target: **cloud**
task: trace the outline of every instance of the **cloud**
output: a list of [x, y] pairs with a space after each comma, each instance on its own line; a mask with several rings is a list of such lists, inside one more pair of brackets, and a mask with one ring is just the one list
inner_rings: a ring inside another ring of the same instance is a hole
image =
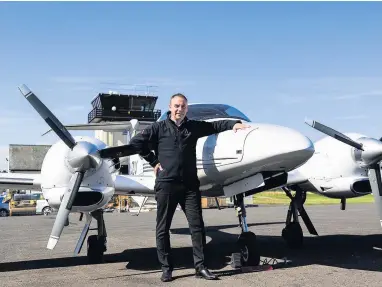
[[91, 77], [73, 76], [58, 76], [50, 78], [50, 80], [56, 83], [65, 84], [96, 84], [101, 82], [114, 81], [116, 80], [116, 78], [108, 77]]
[[0, 121], [0, 125], [2, 128], [5, 127], [12, 125], [16, 125], [23, 124], [27, 122], [29, 123], [35, 121], [36, 121], [36, 117], [31, 115], [21, 113], [20, 111], [16, 112], [17, 111], [3, 111], [1, 112]]
[[294, 96], [287, 94], [281, 94], [279, 97], [280, 100], [285, 104], [292, 104], [301, 103], [307, 100], [307, 98], [302, 96]]
[[306, 101], [322, 101], [347, 100], [373, 96], [382, 96], [382, 77], [331, 77], [329, 78], [304, 78], [288, 79], [276, 84], [278, 91], [282, 91], [280, 98], [284, 103], [300, 103]]
[[186, 86], [195, 85], [196, 83], [195, 81], [187, 80], [181, 80], [170, 78], [165, 78], [159, 77], [161, 78], [149, 78], [141, 82], [147, 82], [145, 83], [150, 85], [165, 86], [170, 87], [181, 86]]
[[50, 109], [50, 110], [59, 120], [60, 121], [65, 121], [66, 118], [70, 118], [75, 114], [81, 114], [84, 112], [88, 113], [87, 112], [86, 110], [87, 108], [85, 106], [81, 105], [71, 105], [73, 106], [59, 107], [58, 109], [58, 107]]
[[334, 97], [335, 100], [345, 100], [359, 98], [374, 96], [382, 96], [382, 91], [372, 91], [368, 93], [351, 94]]
[[293, 86], [298, 86], [306, 88], [307, 87], [329, 87], [329, 88], [341, 86], [341, 87], [345, 86], [353, 88], [360, 85], [365, 86], [380, 86], [381, 88], [381, 83], [382, 77], [317, 77], [313, 78], [291, 78], [284, 81], [286, 85]]
[[167, 87], [174, 88], [178, 88], [186, 86], [195, 85], [195, 81], [175, 79], [171, 77], [151, 77], [143, 78], [121, 77], [112, 77], [108, 76], [100, 77], [87, 77], [57, 76], [49, 79], [54, 83], [66, 85], [68, 90], [75, 91], [103, 91], [107, 92], [111, 90], [123, 93], [131, 92], [140, 93], [155, 93], [158, 89]]
[[354, 115], [344, 116], [338, 116], [333, 119], [342, 120], [353, 120], [364, 119], [369, 118], [369, 116], [362, 114], [358, 115]]
[[69, 111], [80, 111], [85, 110], [85, 107], [80, 105], [75, 105], [73, 106], [69, 106], [64, 108], [64, 110]]

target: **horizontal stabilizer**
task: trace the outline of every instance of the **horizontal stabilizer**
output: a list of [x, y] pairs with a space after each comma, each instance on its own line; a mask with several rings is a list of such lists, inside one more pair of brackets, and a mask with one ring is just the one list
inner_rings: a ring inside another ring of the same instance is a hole
[[35, 174], [13, 173], [0, 173], [0, 188], [9, 189], [18, 189], [37, 190], [41, 190], [41, 187], [40, 174]]
[[[95, 123], [81, 124], [77, 124], [65, 125], [66, 130], [94, 130], [115, 131], [121, 131], [128, 130], [132, 128], [131, 122], [129, 121], [123, 121], [121, 122], [109, 122]], [[139, 121], [139, 126], [138, 131], [140, 131], [149, 126], [153, 123], [151, 122]], [[42, 135], [45, 135], [52, 131], [51, 129], [46, 132]]]

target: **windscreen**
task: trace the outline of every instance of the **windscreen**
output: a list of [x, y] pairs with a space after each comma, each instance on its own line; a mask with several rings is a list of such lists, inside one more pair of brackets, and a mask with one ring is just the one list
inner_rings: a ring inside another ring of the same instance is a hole
[[[239, 119], [250, 122], [250, 119], [244, 114], [235, 108], [231, 106], [222, 104], [192, 104], [188, 106], [188, 110], [187, 117], [193, 120], [202, 120], [218, 118], [230, 118]], [[168, 113], [163, 113], [159, 120], [160, 121], [166, 119]]]

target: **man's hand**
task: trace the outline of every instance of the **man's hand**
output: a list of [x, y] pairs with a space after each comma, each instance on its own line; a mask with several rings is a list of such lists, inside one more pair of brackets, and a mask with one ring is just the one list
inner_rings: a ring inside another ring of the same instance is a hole
[[163, 170], [163, 168], [162, 168], [160, 163], [159, 163], [155, 166], [154, 171], [155, 176], [157, 176], [158, 170]]
[[233, 131], [235, 132], [240, 129], [245, 129], [250, 127], [251, 126], [240, 123], [236, 123], [233, 127]]

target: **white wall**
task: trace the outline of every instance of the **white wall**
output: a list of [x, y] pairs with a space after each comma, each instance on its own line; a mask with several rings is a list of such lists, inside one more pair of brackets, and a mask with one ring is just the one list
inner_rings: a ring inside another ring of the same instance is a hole
[[95, 133], [95, 137], [100, 140], [107, 144], [109, 146], [115, 146], [127, 144], [127, 136], [122, 133], [124, 132], [109, 132], [100, 130], [96, 130]]

